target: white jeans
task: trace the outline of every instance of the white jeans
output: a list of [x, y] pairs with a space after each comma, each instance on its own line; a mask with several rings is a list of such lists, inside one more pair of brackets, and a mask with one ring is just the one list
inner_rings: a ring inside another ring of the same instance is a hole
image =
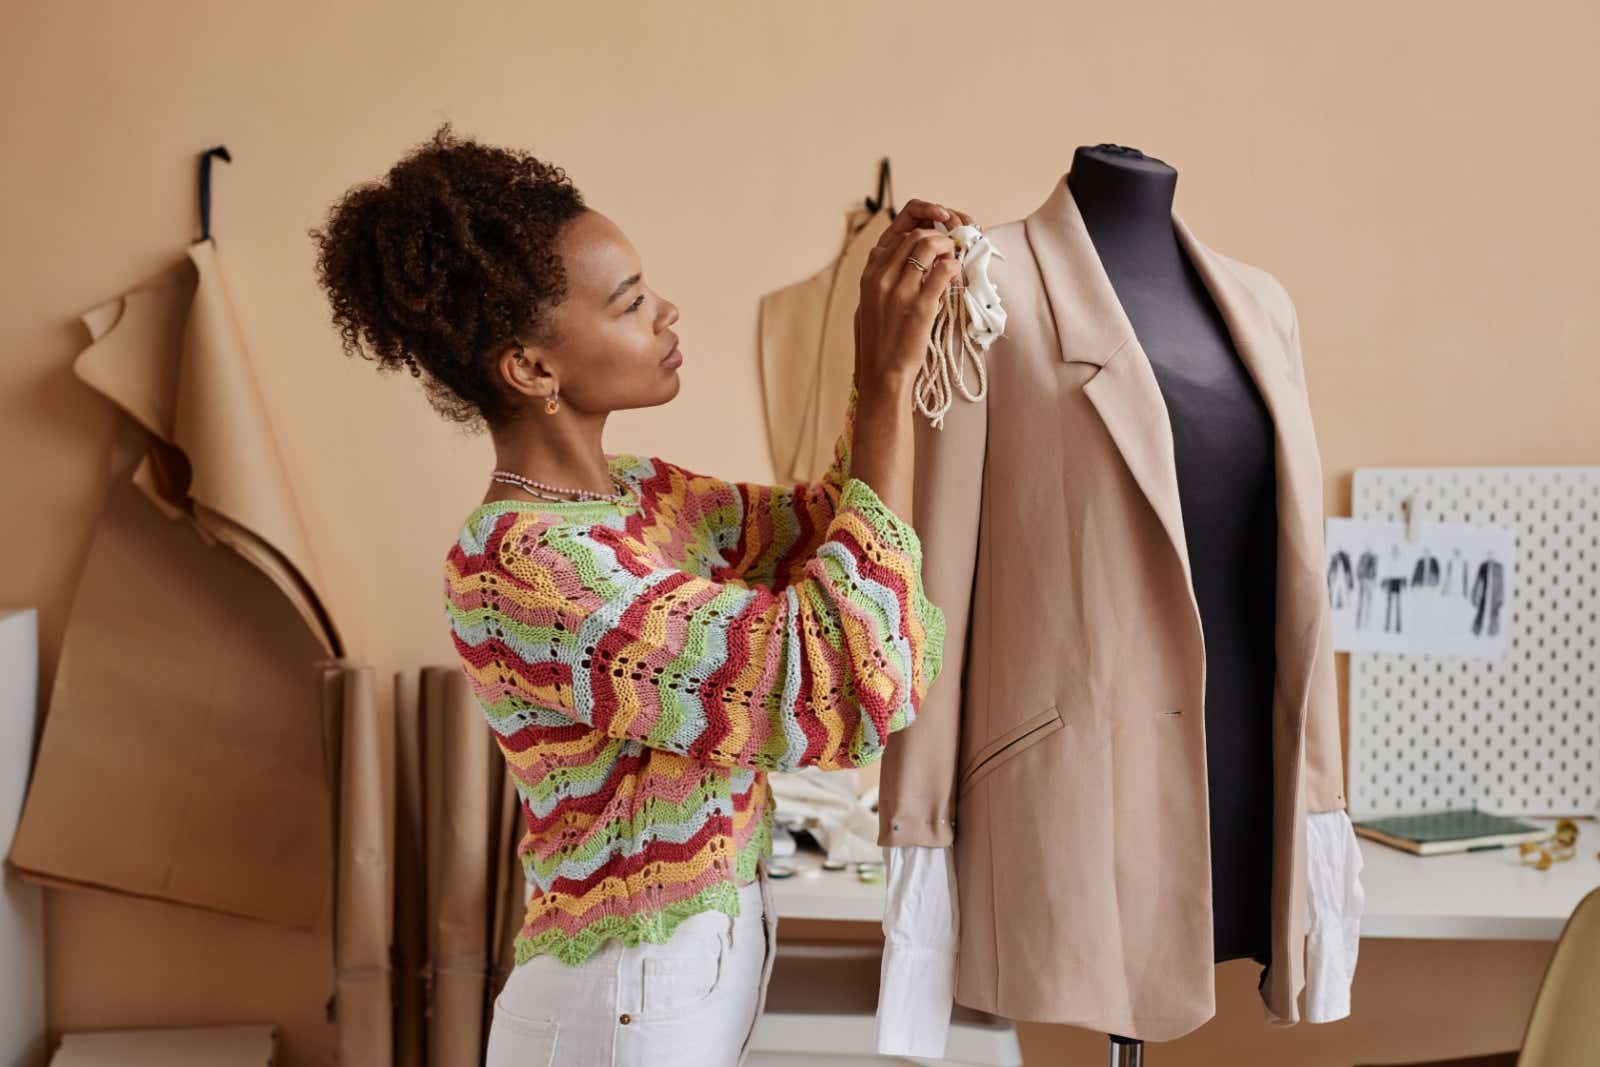
[[514, 968], [495, 1000], [485, 1067], [733, 1067], [744, 1063], [754, 1025], [764, 1006], [776, 947], [776, 915], [763, 861], [756, 881], [740, 889], [740, 914], [733, 918], [720, 911], [701, 912], [682, 921], [666, 944], [643, 943], [629, 948], [612, 938], [581, 965], [569, 966], [551, 955], [537, 955]]

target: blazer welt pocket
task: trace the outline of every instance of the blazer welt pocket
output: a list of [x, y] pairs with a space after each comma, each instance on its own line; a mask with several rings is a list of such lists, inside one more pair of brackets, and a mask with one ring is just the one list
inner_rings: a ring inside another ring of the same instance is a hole
[[965, 792], [995, 769], [1041, 740], [1065, 726], [1056, 705], [1052, 706], [999, 735], [975, 753], [960, 776], [957, 788], [958, 795]]

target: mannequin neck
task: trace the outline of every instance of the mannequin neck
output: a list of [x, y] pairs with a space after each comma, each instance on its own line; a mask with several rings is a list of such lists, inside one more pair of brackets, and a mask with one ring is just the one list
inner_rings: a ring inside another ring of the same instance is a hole
[[1077, 148], [1066, 181], [1097, 247], [1114, 243], [1122, 249], [1155, 243], [1170, 245], [1175, 239], [1171, 220], [1178, 171], [1164, 162], [1132, 149], [1109, 145]]

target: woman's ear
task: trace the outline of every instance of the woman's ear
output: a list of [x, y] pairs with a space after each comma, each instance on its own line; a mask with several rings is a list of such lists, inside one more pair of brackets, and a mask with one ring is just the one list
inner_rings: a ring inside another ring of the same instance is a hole
[[508, 388], [521, 395], [529, 397], [547, 397], [556, 389], [555, 379], [538, 346], [513, 342], [503, 349], [497, 361], [500, 376]]

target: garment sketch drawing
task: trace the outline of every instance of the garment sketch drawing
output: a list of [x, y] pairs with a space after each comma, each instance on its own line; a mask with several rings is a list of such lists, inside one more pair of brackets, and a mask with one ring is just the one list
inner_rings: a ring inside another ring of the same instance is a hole
[[[1516, 623], [1517, 546], [1512, 528], [1478, 523], [1425, 522], [1415, 527], [1394, 519], [1328, 517], [1326, 524], [1323, 576], [1332, 608], [1330, 622], [1335, 650], [1496, 658], [1503, 656]], [[1340, 552], [1356, 563], [1347, 579]]]
[[1502, 564], [1491, 556], [1480, 564], [1473, 585], [1471, 597], [1476, 609], [1471, 628], [1473, 635], [1483, 634], [1486, 614], [1488, 625], [1487, 633], [1491, 636], [1498, 634], [1500, 614], [1504, 600], [1504, 569]]
[[1335, 610], [1344, 607], [1347, 601], [1349, 593], [1355, 588], [1349, 553], [1341, 549], [1332, 554], [1328, 567], [1327, 578], [1331, 605]]
[[1385, 596], [1385, 609], [1384, 632], [1403, 633], [1401, 613], [1403, 593], [1408, 583], [1407, 567], [1398, 544], [1390, 546], [1389, 557], [1381, 583]]
[[1419, 586], [1438, 587], [1441, 583], [1441, 571], [1438, 559], [1424, 546], [1415, 564], [1411, 579], [1411, 586]]
[[1384, 632], [1402, 632], [1401, 606], [1402, 594], [1407, 582], [1403, 577], [1392, 576], [1382, 579], [1382, 586], [1386, 594]]
[[1460, 547], [1452, 548], [1451, 557], [1446, 565], [1442, 591], [1444, 595], [1454, 595], [1458, 586], [1460, 595], [1464, 597], [1468, 596], [1468, 565]]
[[1370, 615], [1372, 596], [1372, 588], [1377, 579], [1378, 558], [1375, 552], [1368, 548], [1360, 554], [1357, 565], [1356, 574], [1358, 589], [1356, 624], [1357, 628], [1364, 628]]

